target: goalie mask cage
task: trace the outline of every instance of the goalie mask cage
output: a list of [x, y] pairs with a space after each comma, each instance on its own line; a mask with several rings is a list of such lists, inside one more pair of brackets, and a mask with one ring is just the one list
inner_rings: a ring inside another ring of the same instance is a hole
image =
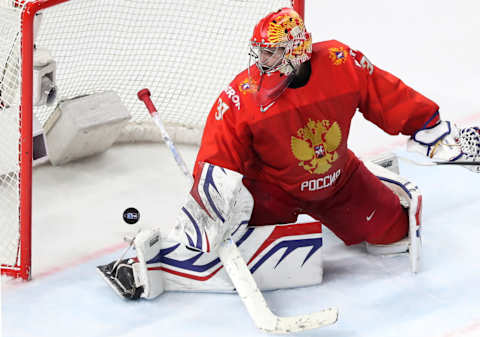
[[[169, 132], [176, 142], [199, 143], [206, 116], [219, 93], [235, 76], [248, 65], [248, 41], [254, 26], [265, 14], [282, 7], [292, 6], [303, 16], [304, 1], [276, 0], [46, 0], [25, 1], [0, 0], [0, 120], [3, 130], [0, 141], [0, 266], [2, 274], [27, 279], [31, 278], [31, 199], [32, 177], [32, 115], [44, 125], [59, 101], [103, 91], [115, 90], [133, 117], [123, 131], [119, 141], [160, 141], [161, 137], [143, 105], [135, 96], [139, 89], [149, 87]], [[58, 90], [56, 101], [50, 106], [33, 106], [33, 82], [34, 48], [47, 49], [56, 63], [56, 83]]]

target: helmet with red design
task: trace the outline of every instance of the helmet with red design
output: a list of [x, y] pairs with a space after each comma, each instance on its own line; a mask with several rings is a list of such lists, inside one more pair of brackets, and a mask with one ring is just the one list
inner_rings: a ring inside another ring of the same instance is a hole
[[[265, 103], [277, 99], [292, 80], [300, 65], [311, 58], [312, 48], [312, 43], [311, 34], [306, 31], [303, 21], [299, 14], [291, 8], [283, 8], [275, 12], [269, 14], [260, 20], [254, 29], [250, 44], [250, 56], [249, 77], [251, 82], [257, 87], [259, 92], [263, 89], [263, 98], [260, 103]], [[255, 63], [256, 67], [252, 67], [252, 63]]]

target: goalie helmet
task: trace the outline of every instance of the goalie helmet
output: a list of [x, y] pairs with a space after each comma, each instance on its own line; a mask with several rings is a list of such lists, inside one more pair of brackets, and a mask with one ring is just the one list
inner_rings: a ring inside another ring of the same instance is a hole
[[283, 8], [275, 12], [271, 13], [262, 19], [255, 27], [250, 43], [251, 49], [251, 55], [260, 71], [266, 73], [270, 73], [278, 71], [286, 75], [290, 74], [294, 70], [302, 63], [307, 61], [311, 58], [312, 48], [311, 34], [306, 31], [303, 21], [299, 14], [291, 8]]
[[269, 14], [260, 20], [254, 29], [252, 37], [250, 41], [250, 52], [249, 73], [250, 83], [252, 87], [256, 86], [260, 105], [265, 105], [279, 97], [293, 79], [296, 70], [303, 63], [307, 61], [311, 58], [312, 50], [312, 43], [311, 34], [306, 31], [303, 21], [299, 14], [291, 8], [283, 8], [275, 12]]

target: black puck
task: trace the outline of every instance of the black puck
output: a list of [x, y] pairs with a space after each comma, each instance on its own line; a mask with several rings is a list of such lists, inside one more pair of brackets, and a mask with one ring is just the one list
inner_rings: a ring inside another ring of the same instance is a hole
[[140, 217], [140, 213], [139, 212], [136, 208], [130, 207], [131, 208], [127, 208], [123, 213], [123, 220], [128, 224], [133, 224], [137, 223]]

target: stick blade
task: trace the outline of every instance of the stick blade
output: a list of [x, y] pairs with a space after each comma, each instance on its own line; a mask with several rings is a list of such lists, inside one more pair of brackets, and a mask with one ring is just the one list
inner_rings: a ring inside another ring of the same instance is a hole
[[330, 308], [314, 313], [289, 317], [281, 317], [274, 314], [270, 309], [257, 285], [238, 248], [230, 238], [221, 244], [218, 250], [219, 256], [227, 272], [250, 316], [253, 320], [257, 328], [266, 332], [279, 334], [295, 332], [319, 328], [335, 323], [338, 318], [338, 309], [334, 308]]
[[276, 316], [274, 321], [268, 320], [264, 321], [260, 319], [254, 320], [258, 328], [265, 332], [279, 334], [284, 334], [320, 328], [333, 324], [337, 322], [339, 313], [337, 308], [330, 308], [306, 315], [287, 317], [282, 317]]

